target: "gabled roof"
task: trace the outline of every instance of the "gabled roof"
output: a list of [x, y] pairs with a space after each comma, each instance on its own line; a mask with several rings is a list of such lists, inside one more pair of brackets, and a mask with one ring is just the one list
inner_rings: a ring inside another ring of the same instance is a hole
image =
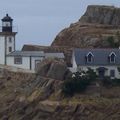
[[[76, 49], [72, 52], [74, 52], [76, 63], [78, 65], [120, 65], [120, 49]], [[85, 56], [90, 52], [94, 55], [93, 58], [94, 59], [92, 63], [86, 63]], [[108, 58], [111, 53], [115, 53], [116, 57], [115, 63], [110, 63], [108, 59]]]
[[36, 57], [44, 57], [45, 55], [43, 51], [15, 51], [11, 53], [6, 56], [18, 56], [31, 57], [29, 56]]

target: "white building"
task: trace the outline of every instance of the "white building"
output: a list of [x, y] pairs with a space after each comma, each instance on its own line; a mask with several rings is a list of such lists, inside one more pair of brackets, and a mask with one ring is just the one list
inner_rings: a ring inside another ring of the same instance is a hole
[[73, 51], [72, 60], [72, 65], [73, 65], [71, 70], [75, 72], [78, 71], [87, 71], [89, 67], [90, 68], [92, 69], [98, 74], [96, 75], [100, 75], [98, 76], [102, 78], [105, 76], [110, 76], [112, 78], [120, 78], [120, 49], [76, 49]]
[[0, 64], [5, 65], [12, 66], [16, 67], [30, 70], [34, 71], [37, 66], [37, 64], [43, 60], [45, 58], [55, 58], [64, 59], [64, 54], [62, 53], [45, 53], [42, 51], [16, 51], [15, 46], [15, 36], [17, 33], [18, 32], [13, 32], [13, 20], [10, 16], [9, 17], [7, 13], [6, 15], [2, 20], [2, 31], [0, 33]]
[[13, 20], [12, 18], [8, 16], [8, 14], [6, 14], [6, 15], [2, 20], [2, 32], [0, 32], [0, 64], [7, 64], [6, 61], [7, 54], [11, 53], [11, 52], [15, 51], [15, 36], [17, 32], [13, 32], [12, 28], [13, 30], [13, 28], [12, 24]]
[[38, 63], [42, 61], [45, 57], [44, 52], [40, 51], [17, 51], [13, 52], [7, 55], [7, 65], [13, 66], [16, 67], [25, 69], [34, 70], [37, 66]]

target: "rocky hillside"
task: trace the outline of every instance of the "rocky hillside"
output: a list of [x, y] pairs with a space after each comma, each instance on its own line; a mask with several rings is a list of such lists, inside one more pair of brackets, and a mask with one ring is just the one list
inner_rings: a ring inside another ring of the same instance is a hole
[[[119, 116], [120, 110], [120, 95], [119, 90], [120, 92], [120, 87], [116, 87], [109, 89], [101, 88], [99, 92], [101, 93], [99, 97], [99, 95], [93, 95], [92, 91], [91, 94], [89, 89], [89, 95], [86, 93], [73, 96], [75, 97], [70, 98], [66, 98], [61, 94], [61, 90], [62, 84], [66, 78], [70, 75], [68, 71], [64, 62], [56, 60], [46, 60], [41, 64], [40, 64], [36, 74], [29, 73], [11, 72], [7, 70], [6, 69], [0, 78], [0, 120], [119, 120], [120, 118], [120, 114]], [[94, 89], [94, 93], [96, 92]]]
[[120, 8], [116, 8], [112, 6], [107, 6], [89, 5], [85, 13], [80, 19], [79, 21], [70, 25], [70, 27], [66, 28], [59, 33], [56, 37], [52, 44], [52, 46], [65, 46], [82, 48], [95, 47], [111, 47], [108, 41], [107, 42], [107, 38], [113, 36], [114, 40], [114, 42], [116, 42], [120, 41], [120, 40], [117, 35], [119, 34], [120, 30]]
[[[105, 6], [89, 5], [85, 13], [80, 19], [79, 21], [70, 25], [70, 27], [64, 29], [57, 35], [55, 39], [52, 43], [51, 46], [47, 46], [29, 45], [24, 45], [22, 50], [25, 51], [32, 51], [41, 50], [45, 52], [63, 52], [65, 55], [65, 60], [68, 66], [71, 66], [71, 60], [72, 50], [75, 48], [111, 48], [120, 46], [120, 8], [116, 8], [112, 6]], [[108, 38], [111, 38], [112, 36], [112, 41]]]

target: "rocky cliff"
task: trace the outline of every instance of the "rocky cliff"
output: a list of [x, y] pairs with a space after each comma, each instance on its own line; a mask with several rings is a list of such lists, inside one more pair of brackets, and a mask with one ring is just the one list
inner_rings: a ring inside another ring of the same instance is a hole
[[[4, 72], [0, 78], [0, 120], [119, 120], [120, 118], [120, 114], [119, 116], [120, 110], [120, 87], [116, 87], [108, 89], [102, 88], [101, 87], [100, 93], [101, 91], [101, 96], [94, 96], [92, 91], [90, 95], [90, 88], [88, 91], [89, 91], [89, 95], [87, 94], [78, 94], [71, 98], [65, 98], [61, 93], [61, 89], [63, 81], [66, 75], [66, 66], [63, 62], [47, 60], [42, 63], [39, 67], [37, 74], [13, 72], [6, 70]], [[58, 67], [56, 69], [56, 66], [60, 66]], [[59, 72], [59, 76], [55, 76], [58, 75]], [[61, 70], [62, 72], [58, 71]], [[43, 69], [43, 71], [40, 70]], [[95, 89], [94, 92], [96, 92]]]
[[113, 36], [114, 40], [114, 42], [116, 42], [120, 41], [120, 39], [118, 39], [117, 34], [119, 34], [120, 30], [120, 8], [117, 8], [113, 6], [105, 6], [92, 5], [88, 6], [86, 11], [85, 14], [81, 17], [79, 21], [70, 25], [70, 27], [66, 28], [59, 33], [56, 37], [52, 44], [52, 46], [65, 46], [82, 48], [95, 47], [111, 47], [108, 41], [106, 40], [110, 37]]
[[91, 5], [89, 6], [88, 6], [86, 11], [84, 15], [83, 15], [79, 21], [83, 23], [89, 23], [98, 24], [111, 25], [116, 26], [120, 25], [120, 8], [117, 8], [113, 6], [101, 6], [95, 5]]

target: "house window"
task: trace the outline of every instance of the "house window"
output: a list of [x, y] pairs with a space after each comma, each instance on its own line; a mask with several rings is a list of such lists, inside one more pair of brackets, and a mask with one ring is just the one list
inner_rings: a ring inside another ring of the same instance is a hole
[[87, 63], [89, 63], [93, 62], [93, 54], [91, 52], [86, 55], [86, 59]]
[[22, 64], [22, 57], [14, 57], [14, 64]]
[[9, 47], [9, 52], [12, 52], [12, 47]]
[[9, 37], [9, 43], [12, 43], [12, 39], [13, 38]]
[[110, 75], [111, 77], [115, 77], [115, 70], [110, 70]]
[[115, 57], [116, 57], [115, 53], [111, 53], [109, 56], [110, 60], [110, 63], [115, 63]]

